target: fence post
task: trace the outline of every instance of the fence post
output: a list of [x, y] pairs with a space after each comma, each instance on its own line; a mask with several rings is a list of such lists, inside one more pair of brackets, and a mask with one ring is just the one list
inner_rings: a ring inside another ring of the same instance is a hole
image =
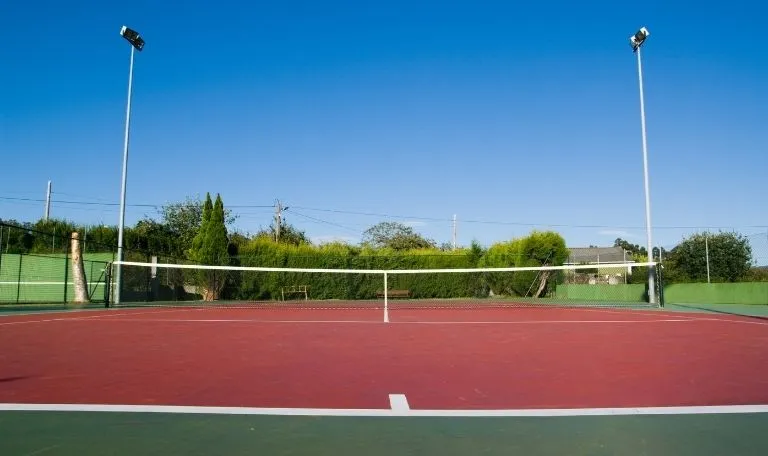
[[69, 252], [70, 250], [69, 243], [66, 243], [64, 262], [65, 267], [64, 278], [64, 288], [63, 301], [66, 305], [67, 300], [69, 264]]
[[19, 254], [19, 265], [17, 279], [17, 291], [16, 304], [18, 304], [20, 300], [20, 293], [22, 273], [22, 263], [23, 255]]
[[[88, 296], [89, 300], [93, 298], [93, 293], [98, 285], [98, 280], [94, 285], [92, 282], [94, 276], [93, 271], [93, 264], [92, 260], [89, 264], [89, 271], [86, 275], [86, 283], [89, 284], [87, 291]], [[84, 255], [84, 251], [82, 254]]]
[[105, 267], [104, 288], [104, 304], [105, 308], [109, 308], [110, 306], [111, 289], [112, 271], [112, 262], [107, 262]]

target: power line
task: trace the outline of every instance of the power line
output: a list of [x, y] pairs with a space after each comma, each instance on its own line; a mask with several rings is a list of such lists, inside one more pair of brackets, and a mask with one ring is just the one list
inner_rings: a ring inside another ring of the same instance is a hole
[[[79, 205], [104, 206], [119, 206], [119, 203], [115, 202], [87, 201], [59, 200], [51, 200], [52, 203]], [[32, 202], [45, 202], [45, 199], [37, 198], [7, 197], [0, 195], [0, 199], [9, 201]], [[228, 205], [227, 208], [269, 208], [274, 207], [271, 205]], [[159, 208], [163, 206], [163, 204], [138, 203], [140, 204], [127, 204], [127, 206], [136, 207], [142, 207]], [[55, 194], [61, 192], [52, 192]]]
[[356, 229], [339, 224], [331, 222], [310, 216], [303, 214], [297, 212], [293, 210], [289, 210], [290, 213], [316, 222], [325, 224], [341, 228], [349, 231], [359, 235], [359, 234], [363, 233], [361, 231]]
[[[51, 203], [79, 205], [100, 206], [119, 206], [119, 203], [89, 201], [53, 200], [52, 199]], [[35, 198], [4, 197], [0, 197], [0, 199], [13, 201], [34, 202], [45, 202], [45, 199]], [[138, 207], [146, 207], [157, 208], [161, 205], [151, 204], [130, 204], [127, 206]]]
[[[646, 226], [618, 225], [584, 224], [541, 223], [471, 219], [461, 221], [462, 223], [510, 226], [568, 228], [607, 229], [644, 229]], [[425, 216], [381, 213], [319, 208], [300, 206], [292, 206], [293, 209], [299, 209], [309, 211], [372, 217], [380, 217], [403, 220], [413, 220], [439, 222], [453, 222], [453, 218], [423, 217]], [[728, 229], [743, 228], [766, 229], [768, 225], [733, 225], [727, 226], [723, 225], [717, 226], [691, 225], [655, 225], [654, 229], [662, 230], [669, 229]], [[52, 203], [71, 205], [114, 207], [120, 206], [118, 202], [109, 202], [62, 200], [52, 200]], [[44, 203], [45, 199], [17, 197], [0, 196], [0, 200], [24, 203]], [[256, 209], [273, 208], [275, 205], [263, 205], [243, 204], [241, 205], [227, 205], [228, 209]], [[160, 209], [164, 204], [138, 203], [140, 204], [127, 204], [127, 206]], [[319, 222], [341, 227], [347, 229], [351, 228], [291, 211], [300, 216]]]
[[[482, 220], [473, 220], [461, 220], [462, 223], [488, 224], [533, 227], [558, 227], [581, 228], [607, 228], [630, 229], [644, 229], [646, 226], [602, 225], [561, 224], [551, 223], [533, 223], [504, 221]], [[452, 222], [453, 218], [441, 218], [394, 214], [329, 209], [315, 208], [299, 206], [292, 206], [295, 208], [312, 211], [365, 216], [372, 216], [406, 220], [408, 219], [428, 221], [447, 222]], [[738, 227], [734, 225], [726, 226], [664, 226], [656, 225], [653, 229], [723, 229]], [[745, 225], [741, 228], [768, 228], [768, 225]]]

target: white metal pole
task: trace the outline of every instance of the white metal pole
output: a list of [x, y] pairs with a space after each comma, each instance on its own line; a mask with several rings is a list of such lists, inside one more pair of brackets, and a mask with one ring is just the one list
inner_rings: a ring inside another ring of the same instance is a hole
[[388, 276], [386, 272], [384, 272], [384, 322], [387, 323], [389, 322], [388, 309]]
[[[641, 50], [639, 46], [636, 51], [637, 57], [640, 98], [641, 123], [642, 137], [644, 178], [647, 243], [647, 247], [649, 262], [653, 262], [653, 254], [652, 231], [649, 184], [648, 162], [647, 151], [646, 125], [644, 101], [643, 78], [642, 67]], [[649, 304], [655, 304], [656, 300], [655, 291], [655, 268], [651, 266], [648, 269]]]
[[[135, 47], [131, 46], [128, 87], [128, 91], [125, 128], [121, 190], [120, 213], [119, 217], [118, 234], [118, 245], [117, 260], [122, 262], [123, 258], [124, 226], [125, 210], [127, 171], [129, 144], [129, 135], [131, 107], [133, 70]], [[114, 302], [119, 305], [120, 302], [121, 277], [122, 266], [118, 263], [115, 276], [115, 291]]]
[[708, 239], [708, 233], [705, 233], [705, 251], [706, 261], [707, 279], [707, 283], [711, 283], [710, 278], [710, 262], [709, 258]]
[[455, 213], [453, 216], [452, 237], [452, 247], [454, 251], [457, 247], [457, 217]]
[[[626, 266], [626, 249], [625, 251], [622, 247], [623, 257], [623, 262]], [[628, 283], [627, 282], [627, 278], [628, 272], [626, 272], [623, 274], [624, 278], [624, 284]]]
[[47, 184], [46, 200], [44, 218], [47, 222], [48, 218], [49, 220], [50, 212], [51, 195], [52, 189], [52, 181], [49, 180]]

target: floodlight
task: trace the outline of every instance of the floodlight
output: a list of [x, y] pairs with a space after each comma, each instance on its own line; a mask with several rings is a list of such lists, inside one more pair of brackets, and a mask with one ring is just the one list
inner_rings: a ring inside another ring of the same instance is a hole
[[633, 51], [635, 51], [642, 45], [649, 35], [649, 30], [645, 27], [641, 27], [635, 34], [630, 37], [630, 43], [632, 47]]
[[120, 33], [126, 40], [130, 42], [133, 47], [140, 51], [143, 49], [145, 43], [137, 31], [131, 29], [126, 26], [122, 26]]

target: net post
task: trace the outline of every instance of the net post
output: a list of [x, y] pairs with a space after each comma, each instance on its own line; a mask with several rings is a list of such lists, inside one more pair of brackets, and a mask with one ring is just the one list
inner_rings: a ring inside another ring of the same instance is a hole
[[157, 266], [158, 262], [158, 256], [152, 256], [151, 260], [150, 279], [151, 277], [150, 287], [149, 294], [150, 292], [150, 297], [149, 301], [154, 301], [158, 299], [159, 295], [159, 287], [158, 270]]
[[17, 283], [16, 304], [18, 304], [20, 300], [20, 294], [22, 283], [22, 264], [23, 256], [25, 255], [19, 254], [18, 258], [19, 258], [18, 266]]
[[388, 276], [387, 272], [384, 272], [384, 321], [385, 323], [389, 323], [388, 307]]
[[104, 307], [108, 309], [111, 305], [110, 301], [112, 288], [112, 269], [113, 265], [112, 262], [108, 262], [105, 267], [104, 288]]

